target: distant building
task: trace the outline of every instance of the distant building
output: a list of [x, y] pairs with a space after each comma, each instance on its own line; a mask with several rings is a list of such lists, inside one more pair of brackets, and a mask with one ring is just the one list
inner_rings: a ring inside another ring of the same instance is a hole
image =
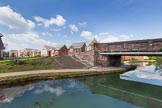
[[94, 44], [99, 42], [94, 38], [88, 46], [87, 49], [87, 51], [93, 51], [94, 49]]
[[41, 56], [51, 56], [51, 50], [55, 48], [51, 46], [44, 45], [41, 50]]
[[148, 60], [150, 58], [147, 56], [122, 56], [122, 59], [125, 60]]
[[97, 43], [98, 43], [96, 39], [94, 38], [90, 43], [88, 46], [86, 51], [82, 53], [79, 54], [75, 54], [75, 58], [76, 57], [85, 63], [87, 63], [89, 65], [93, 66], [94, 64], [94, 44]]
[[[18, 51], [18, 57], [31, 57], [31, 53], [33, 50], [37, 50], [36, 49], [24, 48], [26, 49], [22, 49]], [[33, 57], [33, 56], [32, 55], [32, 57]]]
[[18, 50], [10, 50], [9, 53], [9, 57], [18, 57]]
[[5, 49], [4, 46], [3, 42], [2, 41], [1, 37], [3, 37], [3, 36], [0, 32], [0, 59], [4, 58], [3, 57], [3, 50]]
[[34, 49], [30, 51], [29, 56], [30, 57], [42, 56], [41, 55], [41, 51], [37, 49]]
[[52, 48], [51, 52], [51, 56], [60, 56], [62, 54], [67, 55], [68, 54], [68, 50], [66, 46], [67, 45], [60, 45], [58, 46], [57, 46], [53, 48]]
[[73, 43], [69, 48], [68, 54], [72, 56], [76, 54], [79, 54], [83, 52], [86, 52], [86, 46], [85, 42], [80, 42], [78, 43]]
[[16, 50], [10, 50], [9, 53], [9, 57], [30, 57], [41, 56], [41, 51], [37, 49], [36, 49], [24, 48], [26, 49]]

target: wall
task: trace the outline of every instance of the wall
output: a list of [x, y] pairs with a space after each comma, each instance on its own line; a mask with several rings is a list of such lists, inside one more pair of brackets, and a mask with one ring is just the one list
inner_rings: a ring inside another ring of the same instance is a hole
[[81, 60], [81, 61], [85, 61], [87, 63], [92, 66], [94, 66], [94, 51], [92, 50], [93, 51], [82, 52], [75, 55], [75, 56]]
[[81, 48], [81, 52], [85, 52], [86, 50], [86, 45], [84, 44]]

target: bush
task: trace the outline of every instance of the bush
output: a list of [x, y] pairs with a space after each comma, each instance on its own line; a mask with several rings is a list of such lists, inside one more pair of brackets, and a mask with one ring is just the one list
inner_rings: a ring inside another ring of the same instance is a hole
[[162, 48], [160, 48], [160, 52], [162, 52]]
[[156, 56], [151, 56], [150, 55], [149, 60], [156, 60]]
[[14, 65], [22, 65], [27, 64], [27, 62], [23, 60], [14, 60], [16, 61], [12, 61], [11, 64]]

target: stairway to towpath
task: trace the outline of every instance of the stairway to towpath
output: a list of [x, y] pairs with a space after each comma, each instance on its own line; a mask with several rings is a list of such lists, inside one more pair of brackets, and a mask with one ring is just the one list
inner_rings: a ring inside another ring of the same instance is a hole
[[79, 60], [67, 55], [63, 55], [59, 56], [54, 58], [54, 59], [57, 64], [62, 68], [65, 68], [68, 69], [66, 68], [71, 69], [80, 69], [89, 68], [88, 65], [87, 65], [83, 63]]

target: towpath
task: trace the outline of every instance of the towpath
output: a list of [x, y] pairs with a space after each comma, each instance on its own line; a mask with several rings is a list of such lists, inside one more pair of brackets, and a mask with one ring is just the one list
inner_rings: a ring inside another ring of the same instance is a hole
[[15, 77], [27, 75], [34, 75], [38, 74], [39, 76], [39, 74], [48, 73], [58, 73], [73, 72], [81, 72], [79, 73], [86, 72], [93, 72], [91, 71], [98, 72], [107, 72], [111, 71], [115, 70], [113, 71], [118, 70], [123, 70], [123, 68], [113, 67], [102, 68], [98, 67], [92, 67], [94, 68], [86, 69], [65, 69], [55, 70], [57, 69], [53, 70], [38, 70], [30, 71], [16, 72], [2, 73], [0, 75], [0, 80], [1, 78], [10, 77]]

